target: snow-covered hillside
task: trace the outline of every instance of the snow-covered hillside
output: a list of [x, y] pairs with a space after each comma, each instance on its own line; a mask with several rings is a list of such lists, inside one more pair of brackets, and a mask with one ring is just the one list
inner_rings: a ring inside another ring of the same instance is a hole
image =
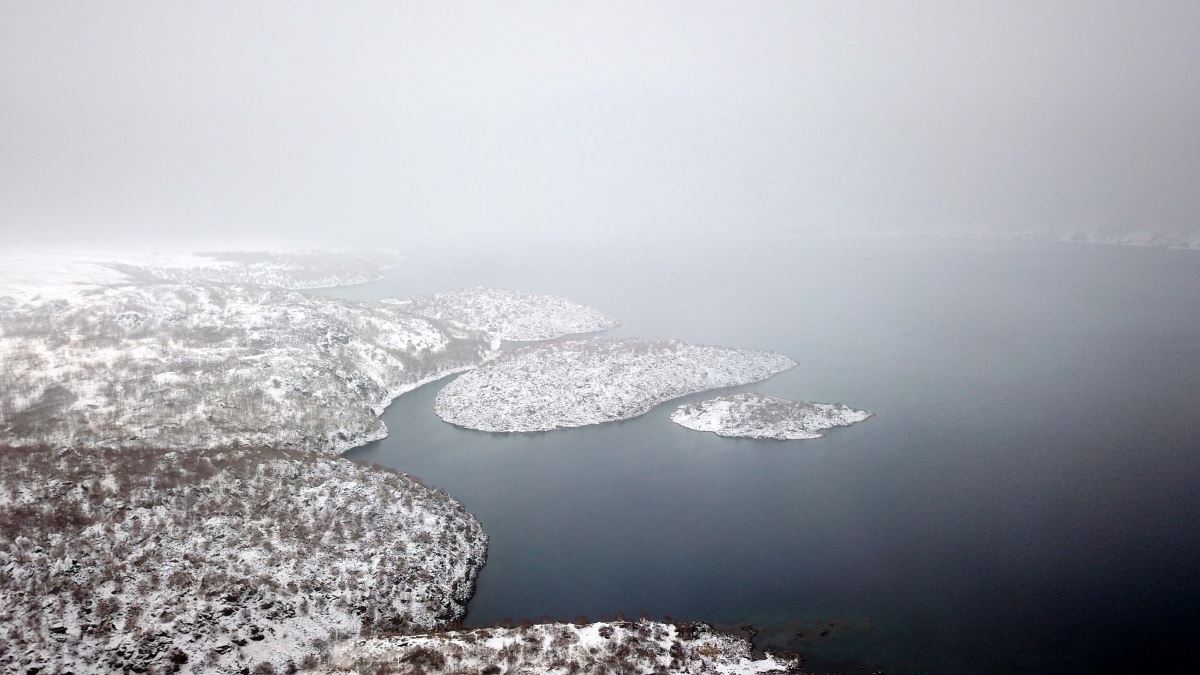
[[292, 666], [314, 665], [333, 639], [378, 630], [430, 630], [461, 617], [486, 553], [487, 539], [477, 521], [454, 500], [399, 473], [296, 451], [163, 452], [152, 450], [61, 450], [0, 447], [0, 672], [193, 672], [286, 671]]
[[675, 625], [642, 620], [637, 622], [605, 622], [581, 625], [557, 623], [536, 625], [524, 628], [493, 628], [409, 636], [349, 640], [334, 647], [329, 663], [317, 672], [374, 674], [382, 672], [409, 675], [429, 673], [459, 673], [564, 675], [582, 673], [601, 675], [633, 675], [659, 673], [709, 675], [740, 675], [801, 672], [797, 659], [770, 655], [755, 660], [748, 641], [717, 632], [702, 623]]
[[412, 313], [430, 318], [450, 321], [456, 324], [486, 331], [508, 341], [535, 341], [552, 339], [566, 335], [595, 332], [611, 329], [620, 324], [617, 320], [593, 308], [573, 302], [563, 296], [528, 293], [496, 289], [474, 288], [446, 292], [405, 301], [391, 301], [402, 304]]
[[846, 426], [869, 419], [873, 413], [853, 409], [843, 404], [815, 403], [796, 401], [755, 393], [740, 393], [720, 396], [681, 406], [671, 414], [671, 421], [689, 429], [711, 432], [721, 436], [760, 439], [797, 440], [821, 438], [821, 431], [832, 428]]
[[381, 303], [356, 303], [261, 287], [146, 283], [87, 288], [69, 298], [16, 301], [0, 299], [0, 442], [85, 447], [103, 446], [193, 448], [239, 444], [338, 452], [387, 435], [378, 416], [394, 397], [425, 382], [480, 363], [497, 345], [486, 335], [412, 315]]
[[593, 338], [532, 346], [507, 353], [477, 369], [460, 376], [440, 391], [435, 402], [435, 412], [445, 421], [468, 428], [496, 432], [529, 432], [588, 425], [636, 417], [667, 400], [711, 389], [757, 382], [796, 365], [793, 359], [769, 352], [687, 344], [672, 340], [621, 340]]

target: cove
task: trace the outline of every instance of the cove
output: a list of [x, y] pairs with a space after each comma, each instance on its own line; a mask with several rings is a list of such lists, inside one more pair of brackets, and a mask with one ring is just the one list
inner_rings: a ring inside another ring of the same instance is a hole
[[492, 542], [467, 619], [468, 626], [512, 620], [644, 613], [759, 627], [758, 643], [800, 650], [814, 670], [871, 667], [906, 673], [1079, 672], [1151, 667], [1194, 655], [1200, 620], [1200, 460], [1200, 257], [1195, 252], [1022, 242], [820, 239], [732, 240], [671, 246], [643, 243], [606, 251], [564, 250], [532, 262], [520, 252], [415, 256], [380, 282], [328, 292], [345, 297], [409, 296], [473, 284], [563, 294], [620, 318], [619, 336], [658, 337], [780, 351], [801, 365], [762, 383], [725, 391], [756, 391], [793, 399], [842, 402], [877, 413], [870, 421], [803, 442], [733, 440], [683, 429], [667, 420], [678, 400], [624, 423], [532, 434], [489, 434], [456, 428], [437, 419], [431, 407], [442, 380], [402, 396], [384, 413], [391, 437], [347, 453], [348, 458], [398, 468], [448, 492], [479, 517]]

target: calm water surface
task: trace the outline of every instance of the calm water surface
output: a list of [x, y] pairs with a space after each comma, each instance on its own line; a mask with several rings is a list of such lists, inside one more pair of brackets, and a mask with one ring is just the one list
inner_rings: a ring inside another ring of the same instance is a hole
[[745, 389], [816, 401], [841, 401], [876, 412], [872, 421], [806, 443], [732, 440], [686, 430], [669, 422], [670, 403], [632, 421], [589, 428], [510, 436], [467, 431], [440, 422], [430, 410], [440, 382], [401, 397], [383, 417], [393, 434], [348, 456], [405, 470], [449, 492], [480, 518], [493, 543], [466, 623], [643, 613], [757, 626], [760, 644], [790, 647], [807, 655], [814, 670], [877, 667], [892, 673], [1118, 672], [1197, 660], [1200, 615], [1200, 253], [1096, 246], [1013, 243], [811, 239], [789, 241], [735, 240], [664, 247], [633, 244], [619, 251], [498, 252], [488, 259], [420, 255], [379, 283], [332, 292], [363, 299], [480, 285], [564, 293], [622, 319], [615, 335], [657, 337], [777, 350], [797, 358], [800, 367]]

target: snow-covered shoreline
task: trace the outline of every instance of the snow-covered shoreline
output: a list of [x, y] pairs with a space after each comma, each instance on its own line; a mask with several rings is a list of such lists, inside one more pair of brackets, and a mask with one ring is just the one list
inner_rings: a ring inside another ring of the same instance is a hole
[[517, 628], [486, 628], [421, 635], [353, 639], [336, 645], [327, 664], [311, 672], [324, 674], [343, 673], [370, 674], [380, 672], [407, 673], [509, 673], [557, 675], [572, 673], [619, 673], [623, 675], [649, 675], [656, 673], [741, 675], [800, 672], [800, 660], [791, 656], [767, 654], [756, 659], [747, 640], [722, 633], [703, 623], [673, 624], [643, 620], [635, 622], [613, 621], [585, 624], [553, 623]]
[[841, 403], [830, 404], [796, 401], [755, 393], [739, 393], [720, 396], [680, 406], [670, 416], [671, 421], [688, 429], [705, 432], [711, 432], [723, 437], [784, 440], [803, 440], [820, 438], [824, 430], [852, 425], [872, 417], [873, 413], [853, 409]]
[[530, 432], [591, 425], [637, 417], [668, 400], [707, 390], [756, 382], [796, 366], [790, 357], [770, 352], [688, 344], [672, 340], [649, 340], [590, 338], [537, 345], [502, 354], [488, 363], [455, 379], [442, 389], [435, 400], [435, 411], [443, 421], [470, 429], [493, 432]]

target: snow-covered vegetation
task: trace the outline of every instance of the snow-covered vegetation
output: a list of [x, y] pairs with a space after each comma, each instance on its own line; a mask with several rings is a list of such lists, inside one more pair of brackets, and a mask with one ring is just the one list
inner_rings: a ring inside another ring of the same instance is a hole
[[508, 341], [536, 341], [552, 339], [566, 335], [595, 332], [611, 329], [620, 324], [617, 320], [591, 307], [579, 304], [559, 295], [535, 294], [497, 289], [473, 288], [453, 291], [402, 301], [410, 312], [425, 317], [449, 321], [459, 325], [486, 331]]
[[244, 449], [202, 453], [149, 450], [65, 450], [0, 447], [0, 672], [270, 672], [315, 665], [334, 639], [379, 631], [431, 630], [461, 618], [486, 554], [486, 537], [477, 521], [449, 496], [425, 487], [406, 475], [297, 451]]
[[383, 303], [357, 303], [269, 288], [195, 284], [146, 283], [89, 287], [66, 299], [0, 300], [0, 442], [16, 445], [41, 443], [78, 447], [213, 447], [235, 445], [285, 447], [336, 453], [387, 435], [378, 416], [394, 397], [423, 383], [480, 363], [497, 346], [488, 335], [415, 316]]
[[720, 436], [761, 439], [796, 440], [821, 438], [821, 432], [830, 428], [847, 426], [868, 419], [873, 413], [853, 409], [841, 403], [831, 404], [796, 401], [755, 393], [738, 393], [720, 396], [681, 406], [673, 412], [670, 419], [677, 424], [692, 430], [712, 432]]
[[157, 280], [166, 281], [259, 285], [293, 289], [303, 289], [351, 285], [378, 280], [385, 270], [398, 264], [403, 259], [395, 253], [383, 251], [332, 252], [326, 251], [286, 252], [247, 251], [224, 251], [168, 256], [155, 256], [143, 261], [116, 265], [135, 278], [146, 274]]
[[638, 416], [667, 400], [711, 389], [753, 383], [795, 366], [793, 359], [770, 352], [688, 344], [672, 340], [647, 340], [591, 338], [531, 346], [508, 353], [455, 379], [440, 391], [435, 402], [435, 411], [443, 420], [467, 428], [496, 432], [519, 432], [540, 431], [602, 423]]
[[413, 675], [429, 673], [458, 673], [567, 675], [571, 674], [626, 675], [661, 673], [709, 675], [739, 675], [800, 672], [799, 660], [783, 656], [769, 655], [755, 659], [746, 640], [721, 633], [702, 623], [675, 625], [644, 620], [636, 622], [604, 622], [580, 625], [558, 623], [534, 625], [522, 628], [490, 628], [425, 635], [355, 639], [334, 646], [331, 661], [318, 672]]

